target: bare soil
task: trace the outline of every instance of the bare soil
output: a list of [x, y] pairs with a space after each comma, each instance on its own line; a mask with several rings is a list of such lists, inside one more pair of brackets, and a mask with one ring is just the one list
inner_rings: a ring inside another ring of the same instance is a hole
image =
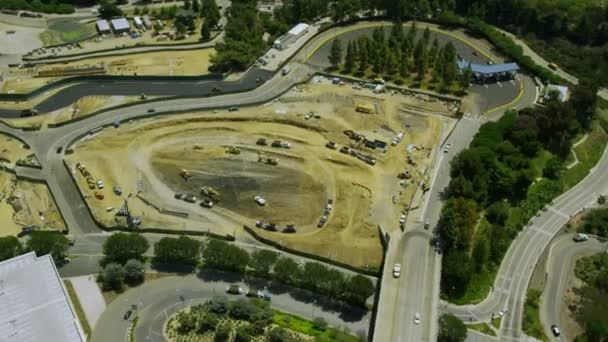
[[[196, 113], [147, 119], [105, 130], [76, 144], [73, 153], [66, 158], [73, 169], [78, 162], [83, 163], [94, 178], [105, 181], [105, 189], [90, 189], [80, 171], [74, 170], [74, 175], [94, 214], [104, 224], [115, 225], [115, 211], [130, 193], [129, 210], [143, 219], [142, 228], [208, 231], [221, 234], [243, 234], [242, 225], [253, 227], [257, 220], [277, 223], [281, 229], [287, 224], [296, 224], [297, 233], [291, 234], [258, 230], [259, 234], [289, 247], [357, 266], [375, 268], [380, 264], [382, 255], [378, 226], [387, 216], [392, 224], [384, 229], [397, 229], [398, 212], [407, 206], [416, 185], [419, 169], [430, 166], [430, 152], [436, 145], [442, 130], [442, 120], [421, 110], [444, 115], [450, 114], [446, 104], [417, 102], [414, 98], [401, 95], [378, 94], [322, 83], [295, 88], [275, 102], [264, 106], [243, 108], [236, 112], [220, 111]], [[390, 142], [398, 132], [405, 132], [405, 140], [385, 150], [368, 148], [348, 138], [343, 130], [352, 130], [369, 138]], [[192, 193], [200, 200], [203, 186], [214, 188], [219, 194], [214, 207], [209, 209], [174, 198], [175, 192]], [[328, 141], [353, 148], [376, 159], [376, 165], [372, 166], [354, 157], [326, 147]], [[329, 199], [335, 202], [326, 225], [321, 229], [316, 226]], [[376, 114], [365, 114], [355, 111], [356, 104], [373, 104]], [[406, 148], [410, 145], [418, 147], [409, 153], [418, 166], [414, 167], [406, 163]], [[397, 173], [410, 169], [413, 178], [400, 184]], [[189, 214], [186, 218], [159, 213], [160, 208]], [[292, 148], [276, 148], [269, 145], [274, 140], [288, 141]], [[259, 162], [258, 157], [278, 159], [278, 166]], [[398, 204], [390, 201], [396, 188], [402, 195]], [[259, 194], [268, 202], [261, 207], [252, 199]], [[113, 185], [121, 186], [123, 196], [111, 194]], [[187, 181], [179, 175], [184, 169], [193, 177]], [[266, 138], [268, 146], [256, 145], [257, 138]], [[96, 191], [104, 194], [104, 199], [95, 199]], [[231, 147], [240, 150], [237, 154], [228, 153]]]

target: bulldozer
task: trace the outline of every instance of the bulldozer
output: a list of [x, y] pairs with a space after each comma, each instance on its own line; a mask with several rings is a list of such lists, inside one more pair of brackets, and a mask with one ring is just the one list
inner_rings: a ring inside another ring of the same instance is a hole
[[180, 175], [186, 182], [192, 179], [193, 177], [193, 176], [189, 170], [185, 169], [181, 169], [180, 174]]
[[241, 149], [237, 147], [233, 146], [229, 146], [226, 150], [226, 153], [233, 154], [237, 155], [241, 153]]
[[201, 189], [201, 195], [202, 195], [209, 198], [210, 199], [214, 202], [219, 202], [220, 193], [216, 190], [213, 188], [209, 186], [203, 186]]

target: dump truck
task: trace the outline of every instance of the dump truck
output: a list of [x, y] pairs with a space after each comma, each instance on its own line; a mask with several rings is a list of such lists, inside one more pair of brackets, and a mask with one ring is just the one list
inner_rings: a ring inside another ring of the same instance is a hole
[[357, 104], [356, 107], [356, 111], [359, 112], [369, 114], [374, 114], [375, 110], [374, 106], [370, 104]]
[[241, 153], [241, 149], [237, 147], [233, 146], [229, 146], [226, 151], [226, 153], [233, 154], [237, 155]]

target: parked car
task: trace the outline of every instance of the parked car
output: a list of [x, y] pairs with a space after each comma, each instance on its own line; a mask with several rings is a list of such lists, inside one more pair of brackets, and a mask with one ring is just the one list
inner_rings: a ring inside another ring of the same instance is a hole
[[414, 318], [414, 322], [417, 326], [420, 322], [420, 315], [419, 313], [415, 313]]
[[203, 199], [200, 204], [202, 207], [211, 208], [212, 208], [214, 204], [211, 200], [207, 199]]
[[130, 317], [132, 313], [132, 310], [128, 310], [128, 312], [127, 310], [123, 317], [125, 319], [123, 320], [128, 320]]
[[195, 203], [197, 198], [192, 194], [186, 194], [184, 198], [185, 201], [191, 203]]
[[186, 194], [181, 193], [177, 193], [174, 195], [175, 199], [181, 200], [184, 199], [185, 195]]
[[574, 241], [577, 242], [581, 242], [586, 241], [588, 240], [588, 236], [586, 234], [582, 233], [577, 233], [573, 238]]
[[230, 294], [242, 294], [243, 292], [243, 288], [236, 284], [232, 284], [226, 288], [226, 292]]
[[393, 271], [393, 275], [395, 278], [399, 278], [400, 277], [401, 269], [401, 265], [400, 263], [396, 263], [394, 266]]
[[263, 197], [258, 195], [254, 197], [254, 201], [259, 205], [261, 206], [265, 206], [266, 202], [266, 201]]
[[449, 152], [451, 148], [451, 144], [449, 142], [444, 148], [444, 153], [448, 153]]
[[101, 180], [97, 180], [96, 184], [98, 189], [103, 189], [104, 187], [104, 182]]
[[120, 187], [116, 186], [113, 187], [113, 192], [118, 196], [120, 196], [122, 193], [122, 191]]
[[428, 217], [425, 221], [424, 227], [425, 229], [429, 229], [430, 225], [430, 220]]
[[555, 337], [559, 337], [561, 333], [558, 327], [554, 324], [552, 325], [551, 326], [551, 331]]
[[222, 90], [222, 88], [218, 86], [214, 86], [216, 87], [213, 87], [212, 91], [215, 92], [221, 92]]

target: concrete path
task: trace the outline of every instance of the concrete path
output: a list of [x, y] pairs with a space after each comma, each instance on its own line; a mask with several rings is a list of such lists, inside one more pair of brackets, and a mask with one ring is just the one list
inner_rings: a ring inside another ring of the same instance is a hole
[[106, 308], [106, 304], [101, 292], [95, 281], [95, 276], [80, 276], [78, 277], [69, 278], [72, 284], [85, 313], [86, 318], [92, 329], [95, 325], [95, 324]]

